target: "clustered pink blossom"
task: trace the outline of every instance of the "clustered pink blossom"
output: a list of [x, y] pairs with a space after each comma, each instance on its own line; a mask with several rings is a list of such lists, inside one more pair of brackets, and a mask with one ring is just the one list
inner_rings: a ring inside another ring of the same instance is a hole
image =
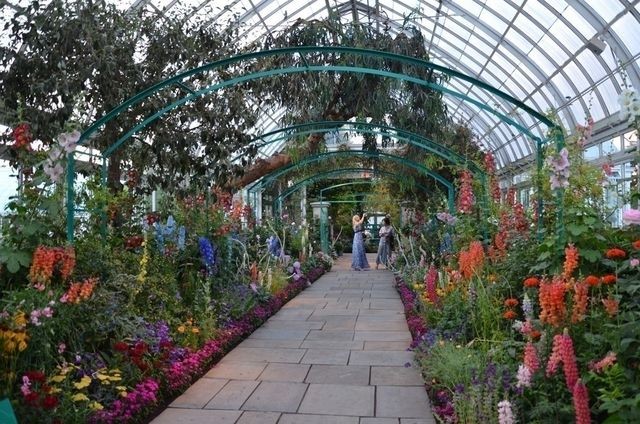
[[528, 342], [525, 347], [524, 356], [524, 365], [530, 370], [532, 374], [538, 370], [540, 366], [536, 348], [534, 344], [530, 342]]
[[97, 411], [92, 418], [92, 422], [97, 423], [120, 423], [127, 422], [135, 417], [146, 408], [150, 407], [157, 403], [158, 399], [159, 384], [158, 381], [152, 378], [147, 378], [140, 383], [130, 392], [123, 398], [115, 401], [108, 410]]
[[623, 222], [626, 224], [636, 225], [640, 225], [640, 210], [634, 209], [629, 209], [625, 211], [624, 210], [622, 217]]
[[578, 379], [572, 391], [573, 395], [573, 402], [575, 411], [576, 419], [576, 424], [590, 424], [590, 412], [587, 388], [580, 379]]
[[484, 157], [485, 169], [489, 177], [490, 183], [490, 188], [491, 196], [494, 202], [500, 202], [501, 194], [499, 185], [498, 180], [495, 175], [496, 170], [495, 159], [491, 152], [487, 152]]
[[615, 363], [617, 358], [615, 352], [609, 351], [605, 356], [605, 357], [598, 361], [592, 361], [589, 365], [589, 369], [597, 373], [600, 373], [605, 370], [611, 366]]
[[474, 203], [474, 197], [472, 185], [473, 178], [469, 171], [465, 170], [460, 174], [459, 179], [460, 185], [458, 197], [458, 212], [462, 214], [469, 214], [472, 212]]
[[516, 387], [520, 388], [531, 387], [531, 383], [532, 373], [530, 369], [524, 364], [520, 364], [518, 368], [517, 375], [517, 382]]
[[511, 403], [507, 400], [503, 400], [498, 403], [498, 420], [499, 424], [512, 424], [515, 422]]
[[553, 189], [565, 188], [569, 186], [570, 166], [569, 158], [568, 157], [569, 153], [566, 148], [562, 148], [556, 155], [547, 158], [547, 163], [551, 170], [551, 174], [550, 181], [552, 190]]

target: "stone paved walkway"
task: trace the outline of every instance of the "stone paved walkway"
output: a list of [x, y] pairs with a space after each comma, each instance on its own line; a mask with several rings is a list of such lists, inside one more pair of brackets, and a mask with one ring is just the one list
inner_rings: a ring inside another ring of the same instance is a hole
[[427, 424], [435, 423], [419, 371], [415, 366], [404, 367], [412, 361], [413, 353], [406, 350], [411, 340], [400, 299], [392, 285], [393, 277], [390, 272], [379, 270], [356, 272], [349, 270], [351, 256], [345, 255], [332, 270], [287, 304], [249, 337], [230, 352], [211, 370], [191, 387], [151, 423], [156, 424], [199, 423], [234, 424]]

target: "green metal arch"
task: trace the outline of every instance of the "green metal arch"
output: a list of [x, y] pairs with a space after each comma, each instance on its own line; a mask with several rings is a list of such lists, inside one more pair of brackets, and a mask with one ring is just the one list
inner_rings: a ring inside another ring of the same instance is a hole
[[[374, 123], [346, 121], [315, 121], [281, 128], [261, 134], [249, 142], [251, 143], [261, 140], [265, 141], [256, 145], [256, 147], [262, 147], [292, 137], [317, 133], [325, 133], [334, 131], [341, 132], [352, 131], [384, 136], [404, 141], [425, 151], [435, 154], [444, 159], [457, 165], [467, 166], [473, 174], [482, 175], [486, 174], [475, 162], [447, 147], [419, 134], [394, 127]], [[342, 128], [347, 125], [353, 128]], [[232, 161], [240, 157], [236, 155]], [[269, 137], [274, 137], [268, 140], [264, 140]]]
[[[156, 93], [168, 87], [179, 87], [190, 93], [190, 96], [205, 94], [201, 91], [195, 91], [184, 85], [185, 79], [211, 70], [228, 66], [242, 62], [261, 58], [299, 54], [303, 56], [307, 53], [341, 53], [378, 58], [405, 63], [427, 69], [431, 69], [468, 82], [489, 92], [507, 101], [543, 123], [549, 128], [558, 127], [550, 119], [528, 106], [523, 102], [500, 90], [480, 80], [450, 68], [420, 59], [395, 53], [359, 48], [331, 46], [299, 46], [249, 53], [209, 63], [183, 72], [166, 79], [144, 90], [120, 104], [106, 115], [97, 120], [84, 131], [79, 140], [79, 145], [85, 141], [102, 126], [132, 106], [141, 102]], [[302, 69], [311, 70], [315, 67], [308, 66]], [[319, 71], [328, 70], [324, 67], [319, 67]], [[493, 108], [482, 108], [486, 110]]]
[[[494, 115], [502, 121], [512, 126], [538, 143], [542, 143], [541, 139], [533, 134], [530, 130], [506, 115], [487, 105], [466, 95], [433, 83], [428, 82], [419, 78], [393, 72], [360, 67], [328, 65], [322, 66], [288, 67], [256, 72], [211, 85], [199, 90], [190, 92], [186, 96], [171, 103], [146, 118], [128, 131], [111, 146], [102, 153], [104, 157], [108, 157], [132, 136], [165, 114], [195, 99], [220, 89], [251, 81], [274, 76], [310, 72], [326, 72], [331, 71], [336, 72], [365, 74], [391, 78], [421, 85], [442, 93], [456, 97]], [[79, 142], [85, 140], [81, 136]]]
[[[378, 169], [362, 168], [341, 168], [313, 175], [297, 182], [273, 200], [273, 205], [278, 202], [282, 203], [285, 199], [297, 191], [304, 186], [315, 181], [324, 179], [332, 176], [354, 172], [370, 172], [375, 175], [384, 175], [399, 180], [403, 178], [395, 173]], [[423, 189], [424, 191], [428, 191], [428, 188], [418, 183], [415, 183], [416, 187]], [[333, 187], [356, 183], [352, 182], [350, 183], [345, 183], [332, 186]], [[374, 181], [364, 180], [362, 183], [366, 182], [370, 184]]]
[[[536, 141], [539, 147], [544, 141], [535, 136], [527, 129], [499, 111], [456, 91], [423, 80], [419, 78], [382, 70], [355, 66], [321, 66], [289, 67], [257, 72], [217, 83], [196, 91], [186, 86], [183, 81], [190, 77], [210, 70], [227, 66], [243, 61], [266, 57], [299, 54], [303, 56], [307, 53], [341, 53], [373, 57], [406, 63], [427, 69], [433, 69], [455, 78], [459, 78], [488, 91], [497, 96], [511, 103], [516, 107], [523, 110], [549, 127], [555, 129], [555, 139], [559, 146], [563, 144], [562, 130], [546, 117], [506, 93], [479, 80], [449, 68], [419, 59], [393, 53], [380, 51], [345, 47], [313, 46], [301, 46], [250, 53], [214, 62], [183, 72], [158, 83], [133, 96], [93, 123], [82, 134], [77, 144], [82, 144], [101, 127], [135, 104], [168, 87], [176, 86], [188, 92], [186, 96], [167, 105], [132, 128], [107, 149], [103, 153], [103, 157], [107, 157], [130, 137], [166, 113], [196, 98], [225, 87], [265, 77], [304, 72], [338, 72], [367, 74], [388, 77], [418, 84], [449, 95], [456, 97], [496, 116], [502, 121], [513, 126]], [[70, 154], [67, 170], [67, 234], [69, 241], [73, 240], [74, 214], [74, 194], [75, 166], [72, 153]]]
[[369, 158], [381, 158], [390, 160], [417, 170], [433, 178], [441, 184], [447, 189], [449, 210], [454, 211], [455, 188], [451, 182], [447, 180], [439, 174], [431, 170], [423, 165], [411, 160], [399, 156], [386, 153], [361, 151], [338, 151], [318, 154], [305, 158], [298, 162], [278, 169], [268, 174], [261, 180], [253, 184], [248, 190], [250, 192], [254, 191], [259, 186], [261, 187], [272, 184], [275, 180], [283, 175], [306, 165], [334, 158], [349, 156], [359, 156]]

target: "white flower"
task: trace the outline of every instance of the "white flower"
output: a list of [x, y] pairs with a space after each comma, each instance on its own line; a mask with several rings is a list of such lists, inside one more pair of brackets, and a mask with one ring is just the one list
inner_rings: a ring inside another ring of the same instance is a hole
[[44, 173], [50, 178], [52, 182], [56, 183], [60, 182], [61, 178], [64, 173], [64, 169], [60, 163], [54, 164], [48, 161], [46, 162], [43, 168]]
[[75, 149], [80, 138], [81, 134], [79, 131], [75, 130], [75, 131], [68, 133], [63, 133], [58, 136], [58, 142], [59, 144], [67, 154], [72, 153]]
[[532, 375], [531, 371], [528, 367], [523, 364], [520, 364], [517, 373], [517, 382], [516, 387], [520, 388], [523, 387], [531, 387], [531, 379]]
[[500, 402], [499, 401], [498, 405], [498, 412], [499, 416], [498, 418], [499, 424], [511, 424], [515, 423], [511, 404], [508, 400], [504, 400]]

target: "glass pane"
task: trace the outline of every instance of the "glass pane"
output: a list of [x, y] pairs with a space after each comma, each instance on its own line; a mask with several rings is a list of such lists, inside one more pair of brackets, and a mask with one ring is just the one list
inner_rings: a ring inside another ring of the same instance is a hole
[[621, 139], [620, 137], [616, 137], [612, 139], [602, 143], [602, 154], [604, 155], [616, 153], [621, 151]]
[[583, 155], [586, 160], [590, 160], [597, 159], [600, 155], [600, 147], [599, 145], [595, 145], [588, 148], [584, 151]]
[[637, 55], [640, 51], [640, 25], [636, 19], [628, 12], [612, 25], [613, 30], [615, 31], [620, 38], [622, 42], [629, 50], [632, 55]]

